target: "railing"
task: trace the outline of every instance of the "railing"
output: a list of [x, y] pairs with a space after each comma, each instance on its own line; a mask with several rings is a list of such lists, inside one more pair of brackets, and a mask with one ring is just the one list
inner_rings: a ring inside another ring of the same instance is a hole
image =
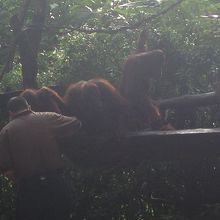
[[[161, 207], [167, 207], [167, 209], [172, 209], [187, 219], [197, 216], [199, 220], [210, 211], [207, 207], [215, 207], [220, 201], [220, 143], [220, 129], [194, 129], [190, 130], [168, 131], [146, 131], [117, 136], [87, 137], [80, 137], [76, 136], [62, 144], [63, 151], [78, 169], [87, 170], [98, 170], [98, 175], [102, 176], [102, 171], [111, 170], [110, 175], [121, 171], [121, 176], [123, 172], [128, 172], [130, 176], [125, 184], [129, 184], [130, 180], [138, 189], [131, 195], [129, 191], [124, 193], [130, 195], [131, 197], [144, 198], [154, 206], [155, 210], [161, 210], [158, 212], [163, 212]], [[143, 193], [139, 192], [144, 188]], [[154, 219], [160, 219], [159, 217]]]
[[125, 135], [117, 136], [106, 136], [94, 137], [76, 136], [71, 139], [73, 140], [65, 140], [63, 147], [65, 153], [74, 161], [84, 166], [96, 166], [105, 165], [110, 166], [116, 163], [132, 164], [138, 163], [142, 160], [157, 160], [161, 161], [166, 160], [177, 160], [181, 159], [186, 160], [190, 158], [216, 157], [220, 157], [220, 128], [214, 129], [192, 129], [172, 131], [152, 131], [132, 132]]

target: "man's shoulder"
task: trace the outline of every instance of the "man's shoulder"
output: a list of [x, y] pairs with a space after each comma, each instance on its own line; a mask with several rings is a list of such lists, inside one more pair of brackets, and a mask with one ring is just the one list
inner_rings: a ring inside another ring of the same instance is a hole
[[0, 134], [1, 137], [5, 136], [7, 133], [7, 132], [11, 130], [11, 128], [13, 125], [12, 121], [9, 121], [11, 122], [7, 122], [9, 123], [7, 124], [1, 129]]

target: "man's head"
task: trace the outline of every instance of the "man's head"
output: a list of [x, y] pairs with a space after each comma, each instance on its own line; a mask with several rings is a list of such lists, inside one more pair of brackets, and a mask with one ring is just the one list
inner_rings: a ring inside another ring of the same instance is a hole
[[28, 103], [25, 98], [24, 98], [20, 96], [18, 96], [10, 98], [7, 105], [7, 109], [9, 113], [10, 118], [15, 116], [17, 114], [24, 111], [29, 109], [30, 107]]

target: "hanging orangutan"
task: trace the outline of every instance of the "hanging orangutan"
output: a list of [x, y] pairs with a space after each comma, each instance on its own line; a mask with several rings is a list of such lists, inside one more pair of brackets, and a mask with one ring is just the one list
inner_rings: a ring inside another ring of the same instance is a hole
[[138, 53], [132, 54], [128, 57], [124, 64], [121, 82], [120, 87], [120, 91], [123, 96], [127, 99], [130, 105], [129, 114], [130, 123], [129, 128], [132, 130], [138, 130], [147, 128], [152, 129], [160, 130], [161, 129], [171, 129], [171, 126], [165, 126], [166, 123], [163, 121], [157, 104], [149, 95], [150, 79], [154, 79], [157, 80], [161, 75], [165, 60], [165, 56], [163, 51], [158, 49], [154, 50], [147, 51], [144, 40], [147, 40], [146, 32], [142, 32], [140, 36], [137, 48]]

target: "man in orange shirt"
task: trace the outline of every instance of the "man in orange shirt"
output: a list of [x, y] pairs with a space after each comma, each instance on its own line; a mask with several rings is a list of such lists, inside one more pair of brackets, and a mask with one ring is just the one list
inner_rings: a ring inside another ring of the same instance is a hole
[[56, 113], [48, 112], [33, 112], [25, 99], [21, 97], [14, 97], [9, 100], [7, 107], [9, 114], [10, 122], [0, 131], [0, 171], [11, 179], [15, 181], [17, 194], [16, 203], [16, 220], [57, 220], [61, 220], [69, 219], [70, 211], [70, 200], [68, 187], [63, 177], [64, 163], [58, 144], [57, 139], [68, 137], [78, 132], [81, 127], [81, 122], [74, 117], [67, 117]]

